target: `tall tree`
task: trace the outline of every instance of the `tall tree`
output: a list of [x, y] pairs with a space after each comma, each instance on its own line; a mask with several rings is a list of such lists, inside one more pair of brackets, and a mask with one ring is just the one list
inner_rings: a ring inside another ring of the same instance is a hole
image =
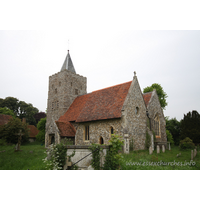
[[164, 91], [160, 84], [156, 83], [152, 84], [152, 85], [147, 87], [143, 89], [143, 93], [152, 92], [155, 88], [157, 93], [157, 94], [159, 98], [159, 99], [162, 109], [165, 109], [168, 104], [166, 100], [167, 96], [168, 97], [166, 93]]
[[29, 103], [23, 102], [25, 101], [20, 101], [16, 98], [12, 97], [7, 97], [4, 99], [0, 99], [0, 106], [1, 108], [5, 107], [13, 111], [15, 115], [21, 119], [26, 118], [26, 122], [30, 124], [31, 125], [37, 125], [36, 121], [34, 117], [35, 114], [39, 112], [39, 110], [37, 108], [33, 107], [33, 105]]
[[37, 124], [40, 120], [41, 119], [46, 117], [46, 113], [44, 112], [38, 112], [40, 113], [36, 113], [34, 116], [34, 117], [36, 121]]
[[17, 98], [11, 97], [7, 97], [3, 100], [1, 108], [2, 107], [6, 107], [13, 111], [17, 117], [18, 113], [19, 105], [19, 100]]
[[33, 105], [29, 103], [30, 104], [25, 103], [27, 102], [21, 101], [19, 103], [19, 118], [21, 119], [26, 118], [26, 122], [30, 124], [31, 125], [35, 125], [35, 126], [37, 125], [36, 121], [34, 117], [35, 114], [39, 112], [39, 110], [37, 108], [33, 107]]
[[189, 137], [195, 144], [200, 143], [200, 115], [197, 111], [193, 110], [192, 112], [189, 112], [185, 115], [184, 116], [183, 120], [181, 121], [180, 132], [180, 138], [182, 139], [186, 139], [184, 138]]

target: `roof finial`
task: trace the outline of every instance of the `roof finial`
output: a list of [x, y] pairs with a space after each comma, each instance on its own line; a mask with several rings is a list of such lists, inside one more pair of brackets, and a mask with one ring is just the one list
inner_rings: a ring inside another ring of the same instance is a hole
[[134, 76], [136, 76], [136, 71], [134, 71]]

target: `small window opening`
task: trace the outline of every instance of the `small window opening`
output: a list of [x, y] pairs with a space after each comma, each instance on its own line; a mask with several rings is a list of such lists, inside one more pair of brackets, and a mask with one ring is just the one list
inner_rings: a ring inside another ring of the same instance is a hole
[[138, 115], [139, 113], [139, 107], [136, 107], [135, 110], [135, 114]]
[[85, 140], [89, 140], [89, 126], [85, 126]]
[[78, 89], [75, 89], [75, 95], [78, 95]]
[[102, 137], [99, 138], [99, 143], [102, 144], [104, 144], [104, 141]]
[[111, 134], [114, 134], [114, 130], [112, 126], [111, 129]]

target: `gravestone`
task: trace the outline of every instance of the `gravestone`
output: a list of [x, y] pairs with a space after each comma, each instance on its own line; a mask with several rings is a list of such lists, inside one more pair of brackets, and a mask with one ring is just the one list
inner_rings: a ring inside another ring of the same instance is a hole
[[154, 140], [153, 135], [151, 135], [152, 147], [152, 152], [154, 149]]
[[151, 146], [149, 148], [149, 154], [151, 155], [153, 152], [153, 150]]
[[157, 153], [160, 153], [160, 147], [161, 146], [157, 145]]
[[196, 156], [196, 149], [194, 149], [194, 159]]
[[169, 143], [169, 150], [171, 150], [170, 141]]
[[193, 160], [193, 150], [191, 150], [191, 160]]
[[128, 154], [129, 152], [129, 139], [128, 138], [129, 134], [124, 134], [125, 140], [124, 149], [124, 153]]
[[163, 154], [165, 151], [165, 147], [166, 146], [162, 145], [162, 150]]

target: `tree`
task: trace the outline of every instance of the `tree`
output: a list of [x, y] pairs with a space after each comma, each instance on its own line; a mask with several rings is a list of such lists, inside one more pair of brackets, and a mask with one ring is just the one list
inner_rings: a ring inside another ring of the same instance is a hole
[[1, 100], [1, 104], [0, 106], [2, 107], [6, 107], [13, 111], [16, 116], [18, 115], [19, 101], [17, 98], [11, 97], [6, 97], [2, 102]]
[[179, 145], [180, 139], [180, 122], [175, 118], [169, 119], [169, 117], [165, 117], [166, 123], [166, 130], [167, 130], [171, 133], [174, 140], [174, 144], [177, 145]]
[[16, 135], [21, 129], [23, 134], [21, 142], [24, 143], [28, 141], [30, 131], [29, 133], [29, 130], [27, 124], [22, 122], [19, 118], [11, 118], [7, 124], [0, 126], [0, 139], [5, 139], [7, 143], [11, 143], [16, 144], [18, 141], [18, 135]]
[[0, 108], [0, 114], [9, 115], [13, 117], [16, 117], [13, 111], [6, 107], [2, 108]]
[[30, 104], [25, 103], [27, 102], [21, 101], [19, 103], [19, 118], [21, 119], [26, 118], [26, 122], [30, 124], [31, 125], [35, 125], [36, 127], [36, 123], [37, 124], [35, 119], [34, 116], [35, 114], [39, 112], [39, 110], [37, 108], [33, 107], [33, 105], [29, 103]]
[[42, 118], [38, 123], [37, 126], [37, 130], [38, 128], [39, 132], [36, 136], [36, 140], [42, 142], [44, 145], [45, 141], [45, 130], [46, 122], [46, 118]]
[[143, 89], [143, 93], [152, 92], [155, 88], [161, 105], [162, 109], [165, 109], [168, 104], [166, 101], [167, 96], [168, 97], [166, 93], [164, 91], [160, 84], [156, 83], [152, 84], [152, 85], [147, 87]]
[[180, 132], [180, 138], [182, 139], [186, 139], [184, 138], [189, 137], [195, 144], [200, 143], [200, 115], [197, 111], [193, 110], [192, 112], [189, 112], [185, 115], [184, 116], [183, 120], [181, 121]]
[[37, 108], [33, 107], [33, 105], [29, 103], [28, 105], [25, 101], [20, 101], [16, 98], [12, 97], [7, 97], [4, 99], [0, 99], [0, 107], [3, 108], [5, 107], [13, 111], [15, 115], [21, 119], [26, 118], [26, 122], [30, 124], [31, 125], [35, 125], [36, 127], [36, 121], [34, 117], [35, 114], [39, 112], [39, 110]]
[[46, 117], [46, 113], [44, 112], [38, 112], [40, 113], [36, 113], [34, 116], [35, 119], [37, 124], [39, 123], [37, 122], [39, 122], [41, 118], [45, 118]]

